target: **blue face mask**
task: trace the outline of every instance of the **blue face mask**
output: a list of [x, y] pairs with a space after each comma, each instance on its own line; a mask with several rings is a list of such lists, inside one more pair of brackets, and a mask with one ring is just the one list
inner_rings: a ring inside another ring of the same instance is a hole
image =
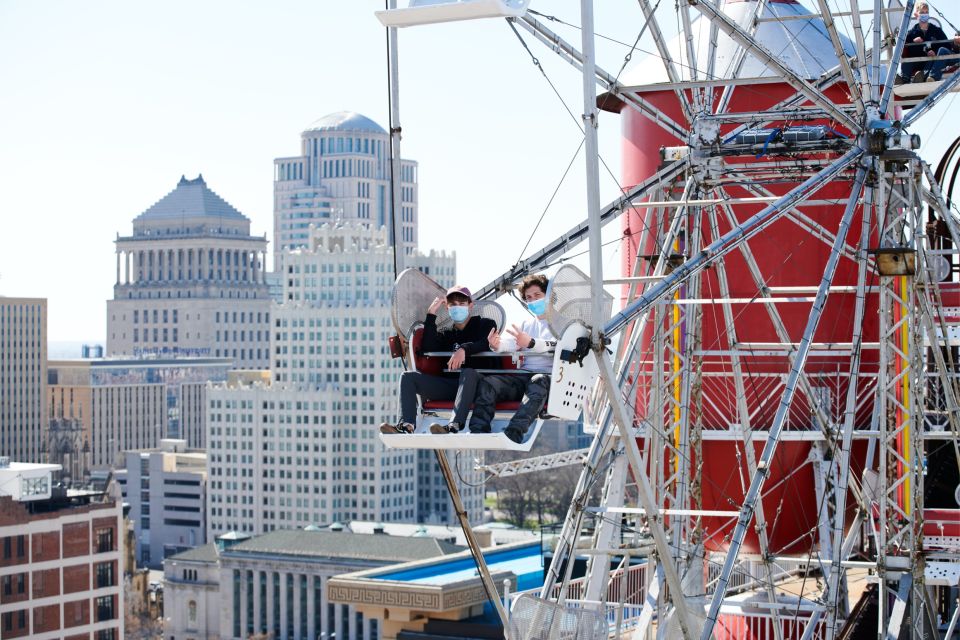
[[546, 308], [546, 298], [541, 298], [541, 299], [528, 302], [525, 304], [530, 312], [537, 316], [544, 315]]
[[448, 307], [448, 311], [449, 315], [454, 322], [459, 324], [465, 321], [469, 315], [469, 307], [457, 305]]

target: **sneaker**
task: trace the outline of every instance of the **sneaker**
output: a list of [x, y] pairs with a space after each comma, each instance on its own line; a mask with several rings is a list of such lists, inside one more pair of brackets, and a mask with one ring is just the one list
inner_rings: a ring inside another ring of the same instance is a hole
[[923, 71], [918, 71], [913, 74], [911, 81], [913, 83], [921, 83], [926, 82], [926, 77]]
[[525, 435], [516, 429], [507, 429], [502, 433], [509, 439], [515, 443], [520, 444], [523, 442], [524, 436]]
[[380, 432], [384, 434], [412, 434], [415, 430], [415, 426], [410, 423], [400, 422], [396, 424], [386, 423], [382, 423], [380, 427]]
[[430, 433], [435, 434], [455, 434], [462, 430], [458, 422], [451, 422], [447, 424], [443, 424], [435, 423], [430, 426]]
[[481, 434], [487, 434], [491, 433], [491, 430], [489, 426], [490, 425], [484, 426], [479, 425], [475, 427], [472, 424], [469, 429], [470, 433]]
[[907, 83], [907, 80], [903, 78], [899, 73], [895, 77], [895, 86], [899, 86]]

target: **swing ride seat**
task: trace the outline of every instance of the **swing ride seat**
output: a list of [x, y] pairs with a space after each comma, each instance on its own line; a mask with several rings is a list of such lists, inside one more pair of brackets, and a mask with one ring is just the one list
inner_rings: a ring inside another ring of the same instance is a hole
[[489, 18], [521, 17], [526, 11], [530, 0], [410, 0], [409, 6], [375, 12], [378, 19], [385, 27], [402, 27]]
[[[538, 418], [533, 427], [526, 432], [524, 442], [515, 443], [501, 432], [521, 405], [519, 401], [497, 402], [490, 433], [471, 433], [467, 431], [456, 434], [431, 434], [429, 428], [433, 423], [446, 424], [454, 405], [454, 400], [423, 400], [416, 421], [416, 431], [412, 434], [380, 434], [381, 441], [390, 448], [429, 449], [499, 449], [521, 451], [529, 451], [539, 432], [543, 420]], [[441, 375], [446, 372], [445, 365], [451, 354], [447, 352], [434, 352], [424, 353], [422, 349], [423, 326], [415, 328], [410, 340], [410, 359], [413, 370], [431, 375]], [[513, 356], [496, 353], [491, 353], [489, 357], [501, 359], [501, 369], [479, 369], [479, 373], [496, 374], [525, 373], [516, 366]]]

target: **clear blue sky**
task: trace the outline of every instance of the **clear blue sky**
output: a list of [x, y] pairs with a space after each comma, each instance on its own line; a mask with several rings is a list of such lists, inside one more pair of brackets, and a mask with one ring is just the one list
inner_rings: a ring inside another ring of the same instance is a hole
[[[0, 294], [48, 297], [50, 340], [104, 339], [106, 306], [115, 277], [114, 238], [130, 233], [132, 219], [173, 188], [181, 175], [203, 174], [209, 186], [251, 219], [253, 233], [272, 235], [272, 159], [298, 153], [300, 132], [319, 117], [338, 110], [356, 110], [387, 126], [387, 102], [384, 31], [373, 15], [382, 2], [321, 0], [164, 2], [0, 0], [0, 239]], [[404, 131], [403, 156], [420, 161], [421, 247], [456, 250], [461, 281], [476, 288], [516, 261], [582, 137], [576, 125], [502, 20], [425, 27], [401, 32], [401, 119]], [[537, 247], [585, 218], [581, 155], [530, 246]], [[632, 43], [643, 18], [635, 2], [599, 4], [597, 32]], [[581, 113], [579, 74], [526, 37], [574, 114]], [[601, 154], [619, 176], [619, 125], [614, 115], [601, 117]], [[533, 8], [579, 24], [579, 2], [534, 0]], [[600, 40], [598, 61], [616, 74], [628, 49]], [[614, 197], [615, 183], [604, 178], [602, 201]], [[564, 37], [579, 44], [578, 31], [555, 24]], [[615, 271], [618, 257], [610, 255], [604, 268]], [[949, 18], [960, 17], [960, 9], [950, 8]]]

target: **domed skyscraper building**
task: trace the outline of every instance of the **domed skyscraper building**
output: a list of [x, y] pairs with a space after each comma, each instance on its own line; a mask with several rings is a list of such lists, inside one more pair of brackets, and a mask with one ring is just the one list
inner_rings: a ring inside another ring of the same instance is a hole
[[[307, 246], [309, 224], [319, 226], [324, 223], [357, 221], [375, 227], [390, 226], [391, 192], [390, 178], [391, 162], [389, 132], [369, 118], [356, 112], [342, 111], [323, 116], [301, 133], [301, 155], [274, 159], [274, 269], [278, 271], [286, 251]], [[410, 160], [401, 160], [402, 225], [399, 245], [407, 255], [417, 248], [417, 162]]]

